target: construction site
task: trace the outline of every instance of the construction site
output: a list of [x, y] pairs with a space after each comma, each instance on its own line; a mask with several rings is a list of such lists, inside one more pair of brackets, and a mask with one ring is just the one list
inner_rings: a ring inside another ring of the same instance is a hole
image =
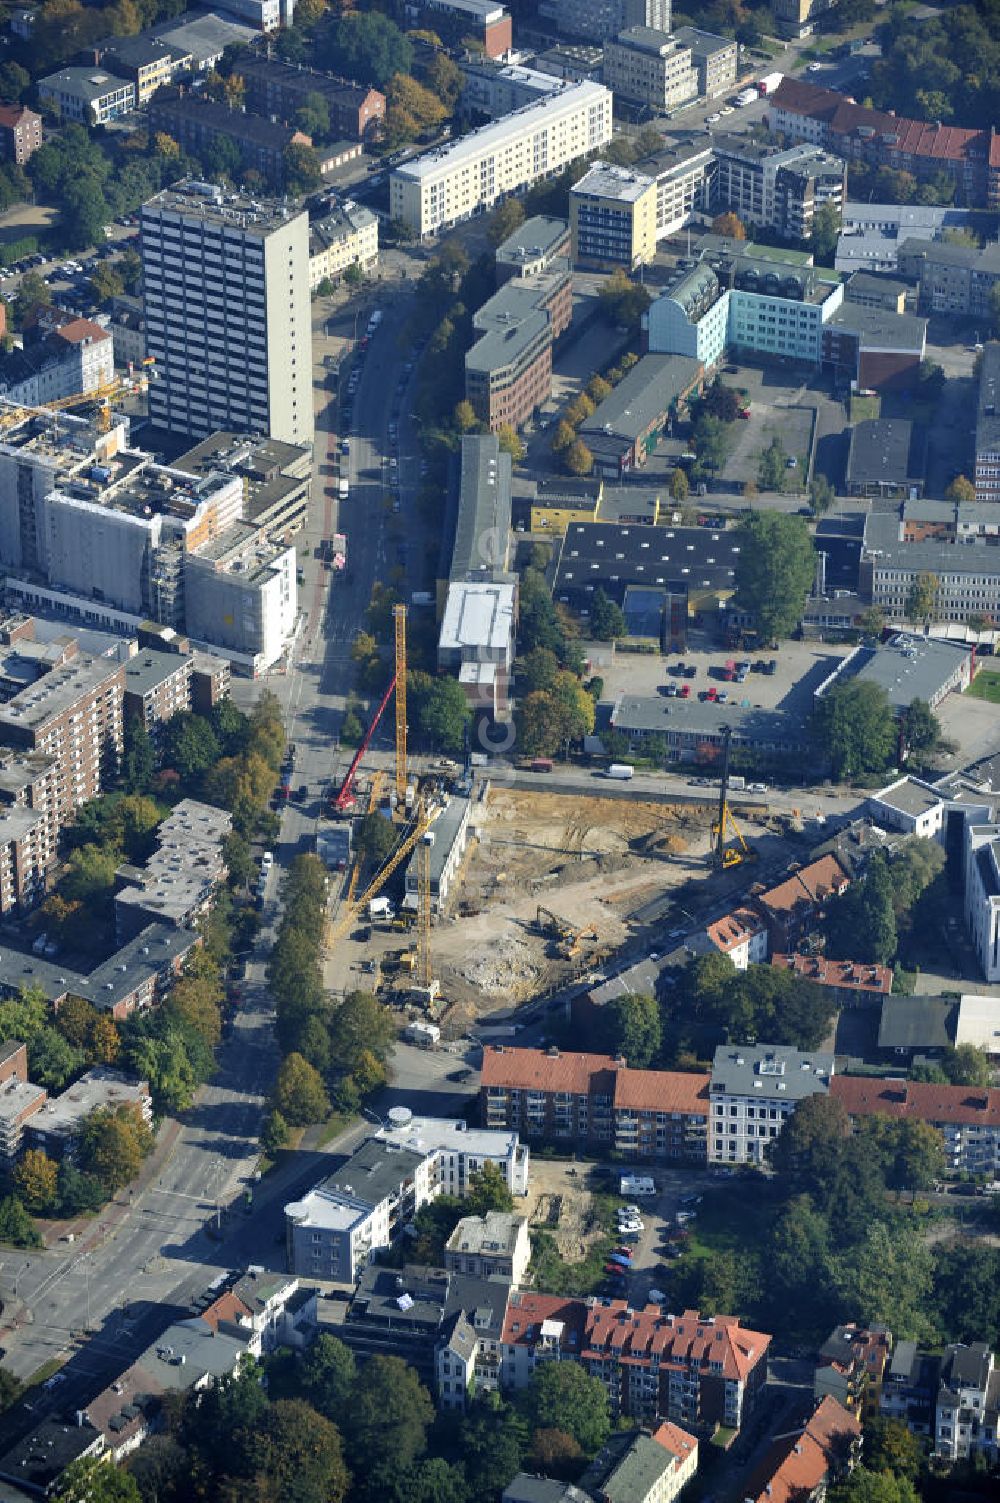
[[[577, 788], [545, 791], [492, 780], [487, 770], [441, 761], [418, 780], [409, 775], [406, 748], [405, 609], [396, 607], [396, 669], [339, 789], [331, 791], [328, 814], [317, 833], [317, 848], [342, 879], [332, 894], [326, 946], [326, 985], [336, 994], [358, 987], [377, 992], [411, 1018], [429, 1017], [449, 1036], [457, 1036], [485, 1014], [503, 1011], [597, 971], [605, 960], [669, 914], [671, 891], [702, 880], [714, 865], [722, 878], [753, 854], [764, 827], [749, 827], [749, 840], [734, 820], [727, 798], [728, 754], [714, 789], [673, 801]], [[395, 699], [396, 753], [394, 774], [363, 771], [364, 758], [389, 699]], [[353, 849], [354, 831], [375, 813], [392, 820], [397, 843], [379, 862]]]

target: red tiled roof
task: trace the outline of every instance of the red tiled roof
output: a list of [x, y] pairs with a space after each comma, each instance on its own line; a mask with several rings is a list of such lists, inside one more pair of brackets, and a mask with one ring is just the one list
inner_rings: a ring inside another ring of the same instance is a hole
[[730, 1380], [743, 1380], [764, 1356], [771, 1339], [767, 1334], [744, 1329], [736, 1317], [718, 1315], [701, 1317], [696, 1311], [686, 1311], [682, 1316], [664, 1315], [658, 1305], [649, 1305], [642, 1311], [634, 1311], [623, 1301], [614, 1300], [591, 1308], [588, 1313], [583, 1357], [595, 1359], [611, 1356], [626, 1364], [643, 1365], [656, 1353], [662, 1362], [673, 1359], [680, 1367], [694, 1366], [708, 1372], [710, 1363], [719, 1363], [722, 1376]]
[[230, 1291], [225, 1291], [201, 1313], [201, 1318], [214, 1330], [218, 1330], [220, 1324], [226, 1323], [235, 1324], [252, 1318], [252, 1312], [243, 1300]]
[[752, 936], [763, 932], [766, 926], [761, 918], [753, 909], [743, 906], [731, 912], [707, 927], [708, 937], [719, 950], [727, 954]]
[[663, 1422], [651, 1435], [652, 1440], [660, 1445], [676, 1458], [680, 1464], [686, 1461], [691, 1452], [697, 1449], [698, 1442], [696, 1438], [672, 1422]]
[[578, 1356], [583, 1344], [587, 1307], [584, 1301], [550, 1294], [513, 1290], [508, 1303], [500, 1339], [503, 1344], [513, 1346], [532, 1346], [539, 1340], [541, 1324], [547, 1320], [560, 1322], [565, 1326], [561, 1344], [571, 1355]]
[[990, 138], [988, 164], [990, 168], [996, 169], [1000, 170], [1000, 135], [995, 130], [991, 132]]
[[61, 338], [70, 343], [81, 343], [87, 340], [98, 341], [112, 338], [109, 331], [92, 321], [84, 318], [77, 318], [59, 326], [54, 332]]
[[857, 1420], [832, 1397], [825, 1397], [801, 1434], [777, 1441], [744, 1491], [750, 1503], [795, 1503], [798, 1499], [810, 1497], [841, 1459], [841, 1446], [860, 1440], [861, 1428]]
[[7, 104], [0, 104], [0, 127], [15, 128], [28, 116], [39, 119], [35, 112], [23, 105]]
[[882, 1115], [939, 1124], [985, 1125], [1000, 1128], [1000, 1089], [935, 1084], [897, 1079], [879, 1080], [865, 1077], [836, 1075], [830, 1081], [830, 1095], [839, 1099], [850, 1116]]
[[481, 1085], [549, 1092], [567, 1092], [586, 1095], [591, 1088], [591, 1080], [596, 1075], [608, 1073], [608, 1094], [611, 1094], [611, 1078], [614, 1072], [622, 1067], [611, 1056], [578, 1052], [547, 1051], [540, 1049], [517, 1048], [505, 1045], [486, 1046], [481, 1071]]
[[798, 954], [774, 954], [771, 960], [772, 966], [794, 971], [796, 975], [819, 985], [834, 986], [869, 991], [875, 991], [888, 995], [891, 991], [893, 975], [891, 968], [879, 964], [831, 960], [821, 956], [809, 956]]
[[481, 1086], [583, 1095], [601, 1093], [612, 1096], [614, 1107], [663, 1111], [681, 1111], [707, 1116], [709, 1076], [703, 1073], [633, 1069], [609, 1056], [589, 1053], [555, 1051], [495, 1045], [485, 1048], [481, 1074]]
[[708, 1117], [710, 1075], [693, 1072], [645, 1070], [624, 1068], [617, 1072], [613, 1104], [615, 1108], [680, 1112]]
[[769, 891], [762, 894], [759, 900], [762, 906], [772, 912], [782, 912], [793, 913], [800, 904], [807, 902], [815, 903], [840, 892], [849, 885], [849, 878], [833, 855], [828, 854], [801, 869]]
[[933, 160], [958, 162], [989, 157], [992, 164], [994, 141], [985, 131], [916, 120], [864, 107], [836, 91], [786, 76], [773, 95], [774, 105], [825, 124], [832, 134], [850, 135], [864, 129], [893, 138], [890, 148], [904, 154]]

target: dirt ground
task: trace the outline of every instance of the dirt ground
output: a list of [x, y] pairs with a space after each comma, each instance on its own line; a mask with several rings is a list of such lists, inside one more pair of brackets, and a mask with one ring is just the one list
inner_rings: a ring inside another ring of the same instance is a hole
[[[466, 1017], [508, 1003], [513, 1005], [592, 968], [630, 936], [629, 915], [668, 889], [705, 870], [711, 815], [709, 805], [702, 809], [596, 797], [576, 800], [549, 794], [495, 787], [477, 811], [478, 839], [473, 843], [449, 897], [450, 916], [438, 923], [433, 936], [434, 965], [444, 993]], [[539, 906], [549, 910], [571, 935], [583, 931], [572, 954], [551, 934], [541, 934], [536, 918]]]
[[531, 1163], [530, 1189], [523, 1208], [528, 1217], [530, 1229], [543, 1229], [552, 1235], [564, 1260], [569, 1263], [582, 1262], [591, 1244], [602, 1234], [602, 1228], [592, 1215], [593, 1195], [587, 1184], [593, 1171], [592, 1167], [544, 1160], [533, 1155]]
[[5, 243], [22, 238], [26, 234], [44, 231], [58, 218], [58, 211], [51, 207], [22, 203], [14, 206], [0, 215], [0, 242]]

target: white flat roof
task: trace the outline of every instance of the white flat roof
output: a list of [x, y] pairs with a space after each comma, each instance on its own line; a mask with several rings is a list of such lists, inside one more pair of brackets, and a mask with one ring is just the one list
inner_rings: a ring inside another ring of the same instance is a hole
[[509, 1156], [518, 1146], [518, 1132], [504, 1129], [486, 1129], [470, 1128], [461, 1120], [427, 1117], [413, 1117], [404, 1127], [379, 1130], [377, 1137], [407, 1148], [414, 1152], [426, 1154], [435, 1151], [460, 1152], [484, 1158], [499, 1159]]
[[980, 994], [961, 994], [956, 1027], [955, 1045], [972, 1044], [992, 1055], [1000, 1054], [1000, 997]]
[[512, 638], [514, 619], [514, 584], [503, 582], [455, 582], [449, 586], [444, 616], [440, 630], [439, 647], [443, 650], [481, 647], [502, 650], [508, 646]]
[[534, 126], [551, 121], [554, 116], [573, 113], [589, 102], [595, 103], [606, 97], [610, 102], [611, 94], [604, 86], [587, 80], [567, 84], [563, 89], [554, 92], [472, 132], [458, 141], [427, 153], [394, 169], [393, 176], [418, 180], [431, 175], [443, 168], [453, 169], [465, 161], [475, 161], [486, 152], [501, 147], [512, 137], [527, 134]]
[[370, 1207], [361, 1208], [344, 1196], [340, 1196], [315, 1188], [299, 1201], [286, 1204], [285, 1213], [295, 1224], [345, 1233], [369, 1217], [372, 1212]]

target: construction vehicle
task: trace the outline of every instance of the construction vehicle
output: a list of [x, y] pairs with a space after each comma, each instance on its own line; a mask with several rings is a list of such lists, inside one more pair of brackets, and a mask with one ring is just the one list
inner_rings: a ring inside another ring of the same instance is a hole
[[596, 929], [589, 927], [579, 930], [546, 908], [538, 906], [536, 910], [536, 927], [540, 933], [551, 941], [554, 954], [560, 958], [569, 960], [576, 958], [588, 941], [596, 942], [599, 937]]
[[[731, 729], [728, 725], [722, 728], [723, 755], [718, 816], [712, 827], [712, 842], [714, 859], [719, 867], [727, 869], [753, 858], [756, 854], [745, 839], [732, 813], [728, 799], [730, 779], [729, 768]], [[726, 843], [735, 835], [736, 844]]]
[[428, 829], [440, 811], [440, 804], [426, 809], [421, 799], [415, 808], [413, 822], [404, 832], [398, 844], [359, 896], [343, 903], [336, 921], [329, 926], [326, 937], [326, 950], [330, 949], [347, 931], [360, 913], [367, 913], [369, 903], [376, 898], [389, 879], [414, 849], [421, 837]]

